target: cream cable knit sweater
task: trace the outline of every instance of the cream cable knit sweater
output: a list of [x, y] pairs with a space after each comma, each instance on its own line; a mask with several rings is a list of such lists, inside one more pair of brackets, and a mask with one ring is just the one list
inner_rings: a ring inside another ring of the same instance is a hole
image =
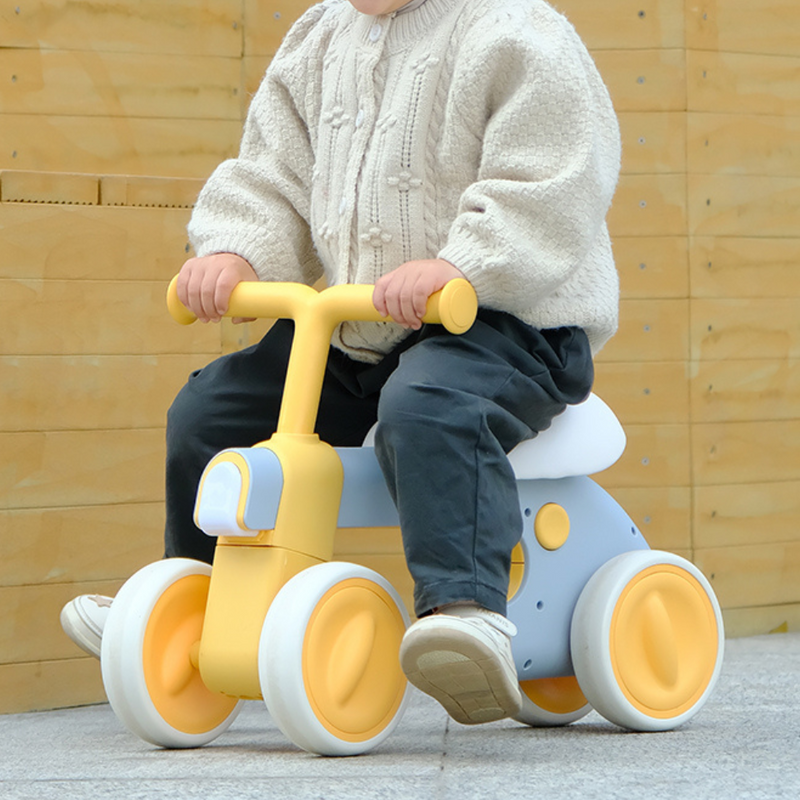
[[[542, 0], [430, 0], [404, 13], [371, 18], [356, 11], [347, 0], [326, 0], [308, 10], [289, 32], [251, 105], [238, 158], [222, 163], [204, 187], [188, 228], [197, 255], [233, 251], [249, 261], [261, 279], [313, 282], [324, 274], [329, 284], [370, 283], [408, 260], [440, 257], [457, 266], [475, 286], [482, 306], [509, 312], [534, 327], [583, 326], [597, 352], [617, 326], [618, 284], [605, 218], [617, 183], [620, 155], [619, 129], [606, 88], [572, 26]], [[376, 362], [408, 333], [393, 323], [347, 323], [338, 330], [333, 342], [356, 359]]]

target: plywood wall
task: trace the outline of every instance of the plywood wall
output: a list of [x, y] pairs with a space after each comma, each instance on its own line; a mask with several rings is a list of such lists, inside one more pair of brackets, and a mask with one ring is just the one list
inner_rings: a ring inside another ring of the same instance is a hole
[[209, 173], [222, 155], [234, 154], [240, 131], [241, 108], [247, 102], [241, 88], [243, 15], [242, 0], [110, 0], [98, 4], [84, 0], [29, 0], [23, 3], [5, 3], [0, 10], [3, 40], [0, 49], [0, 106], [3, 122], [0, 128], [0, 166], [6, 168], [119, 174], [197, 176]]
[[57, 615], [62, 604], [79, 592], [114, 593], [126, 576], [162, 554], [164, 430], [165, 411], [189, 372], [239, 342], [230, 332], [201, 326], [180, 330], [163, 314], [165, 282], [180, 266], [187, 250], [185, 225], [202, 181], [220, 160], [236, 152], [246, 100], [241, 82], [244, 8], [239, 0], [176, 0], [167, 4], [145, 0], [32, 0], [0, 6], [0, 317], [4, 329], [0, 342], [0, 589], [0, 712], [97, 701], [103, 697], [97, 662], [83, 656], [61, 633]]
[[[55, 707], [103, 699], [97, 663], [85, 657], [59, 632], [58, 611], [77, 592], [113, 592], [133, 570], [161, 555], [164, 414], [190, 370], [259, 336], [260, 328], [174, 327], [161, 311], [165, 284], [186, 256], [185, 223], [202, 181], [219, 161], [236, 152], [247, 102], [289, 25], [309, 3], [305, 0], [108, 0], [29, 0], [0, 6], [0, 382], [0, 711]], [[793, 0], [606, 0], [557, 0], [591, 48], [618, 108], [624, 139], [623, 175], [610, 219], [623, 291], [620, 333], [599, 357], [597, 391], [616, 409], [629, 435], [627, 454], [599, 480], [619, 498], [654, 545], [692, 558], [712, 577], [732, 636], [800, 626], [800, 237], [800, 149], [800, 14]], [[381, 569], [408, 595], [410, 586], [397, 537], [349, 533], [339, 538], [338, 555]]]
[[687, 12], [687, 136], [690, 279], [690, 390], [694, 497], [692, 523], [695, 560], [714, 580], [732, 631], [744, 633], [800, 626], [800, 358], [800, 28], [800, 7], [791, 0], [770, 0], [756, 4], [740, 0], [721, 0]]
[[[581, 0], [559, 1], [585, 37], [607, 79], [620, 114], [625, 142], [623, 175], [611, 219], [623, 290], [621, 334], [600, 357], [598, 389], [620, 413], [629, 434], [629, 448], [620, 463], [600, 479], [626, 502], [652, 543], [685, 551], [709, 576], [722, 603], [729, 634], [740, 635], [800, 627], [800, 413], [798, 347], [800, 308], [800, 121], [797, 89], [800, 72], [799, 8], [791, 0], [688, 2], [624, 2], [628, 24], [638, 20], [640, 35]], [[615, 41], [602, 26], [624, 35]], [[622, 64], [631, 67], [623, 83]]]

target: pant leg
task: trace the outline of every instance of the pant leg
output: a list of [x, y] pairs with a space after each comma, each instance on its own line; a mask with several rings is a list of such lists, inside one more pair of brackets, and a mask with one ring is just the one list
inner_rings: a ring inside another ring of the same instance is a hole
[[468, 600], [505, 614], [511, 552], [521, 536], [522, 526], [515, 478], [506, 455], [515, 445], [549, 426], [551, 419], [570, 403], [580, 402], [589, 393], [594, 375], [586, 333], [574, 327], [540, 332], [503, 313], [482, 310], [474, 327], [464, 336], [453, 336], [434, 326], [404, 353], [381, 393], [375, 450], [399, 512], [408, 567], [415, 581], [415, 605], [418, 616], [446, 603]]
[[[211, 563], [216, 540], [207, 536], [194, 525], [193, 514], [197, 490], [203, 470], [212, 457], [225, 448], [251, 446], [270, 437], [276, 428], [293, 331], [292, 322], [278, 321], [257, 345], [220, 358], [193, 374], [176, 398], [167, 415], [165, 556], [194, 558]], [[328, 370], [325, 377], [316, 429], [323, 440], [341, 446], [358, 446], [377, 417], [378, 392], [382, 381], [374, 375], [374, 368], [352, 361], [338, 351], [332, 351]]]

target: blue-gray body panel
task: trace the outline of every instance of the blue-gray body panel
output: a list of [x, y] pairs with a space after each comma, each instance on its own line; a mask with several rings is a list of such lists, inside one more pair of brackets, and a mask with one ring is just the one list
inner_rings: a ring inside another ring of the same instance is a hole
[[[508, 604], [508, 616], [519, 629], [513, 643], [513, 652], [520, 680], [569, 675], [574, 674], [570, 654], [570, 629], [573, 612], [582, 589], [597, 569], [616, 555], [627, 551], [649, 549], [645, 540], [629, 517], [616, 501], [589, 477], [582, 476], [551, 480], [533, 480], [517, 482], [524, 523], [522, 542], [525, 566], [521, 587]], [[567, 511], [570, 521], [570, 533], [564, 545], [555, 551], [547, 551], [537, 541], [534, 530], [534, 521], [539, 508], [548, 503], [557, 503]]]
[[338, 526], [344, 528], [373, 527], [399, 527], [398, 515], [372, 447], [342, 448], [334, 448], [342, 461], [344, 472], [344, 484], [338, 522]]
[[[398, 515], [372, 448], [360, 447], [356, 448], [335, 448], [344, 468], [344, 482], [337, 527], [347, 528], [368, 527], [395, 527], [399, 525]], [[250, 488], [245, 503], [244, 522], [250, 530], [272, 530], [275, 526], [283, 485], [283, 474], [278, 456], [267, 447], [233, 448], [228, 451], [237, 453], [247, 462], [250, 472]]]

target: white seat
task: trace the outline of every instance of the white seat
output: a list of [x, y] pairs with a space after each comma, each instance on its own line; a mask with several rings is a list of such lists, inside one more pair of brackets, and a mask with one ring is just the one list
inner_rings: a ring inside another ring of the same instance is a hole
[[553, 419], [550, 427], [533, 439], [522, 442], [508, 455], [517, 479], [555, 479], [572, 476], [589, 475], [599, 472], [613, 465], [624, 452], [626, 441], [624, 430], [613, 412], [598, 396], [591, 394], [582, 404], [568, 406], [564, 412]]
[[[592, 394], [581, 404], [568, 406], [564, 412], [553, 419], [551, 426], [533, 439], [522, 442], [508, 456], [518, 480], [551, 479], [594, 474], [612, 466], [623, 453], [626, 445], [626, 437], [623, 429], [612, 410], [596, 395]], [[375, 425], [364, 440], [364, 446], [374, 446]]]

